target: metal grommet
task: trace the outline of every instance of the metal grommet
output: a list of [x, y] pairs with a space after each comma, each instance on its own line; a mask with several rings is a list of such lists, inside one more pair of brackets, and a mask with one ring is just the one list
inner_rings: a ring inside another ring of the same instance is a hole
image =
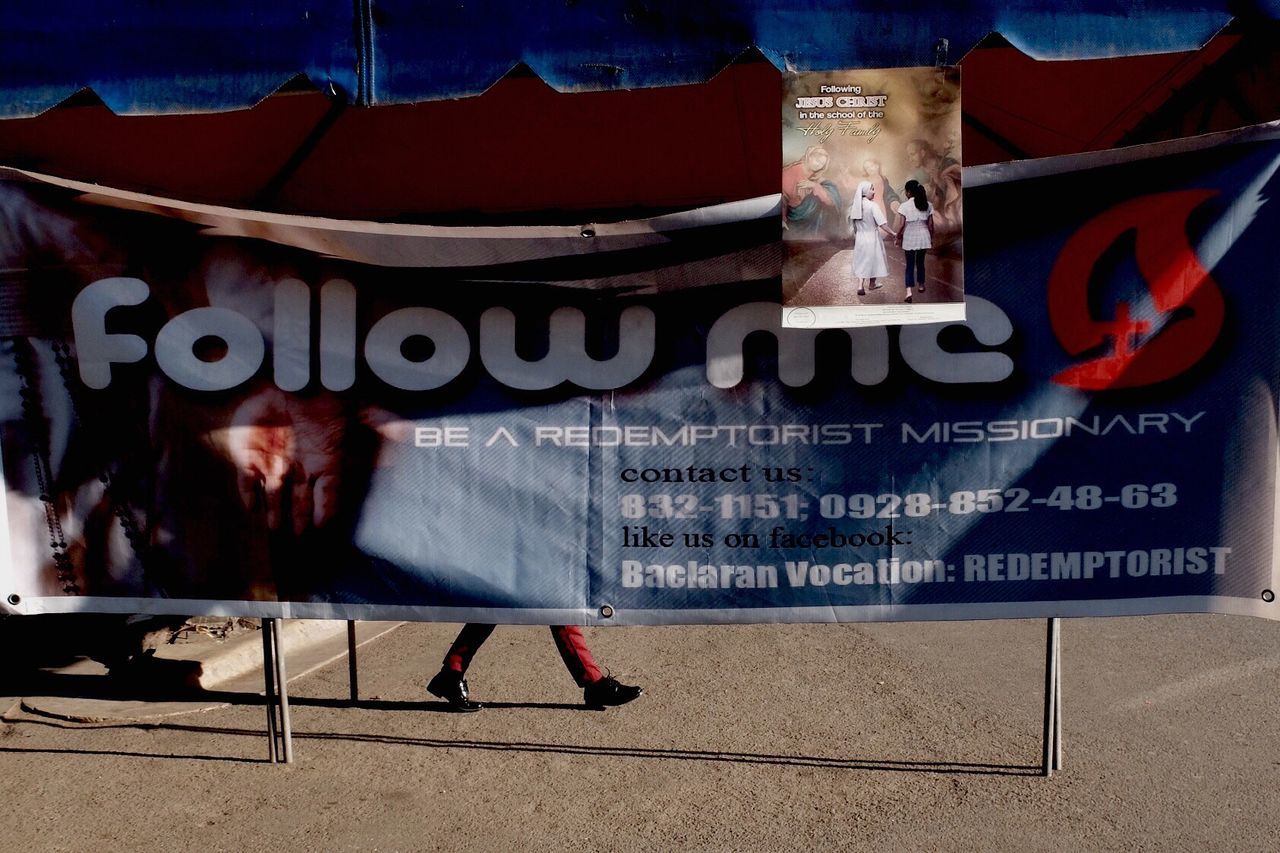
[[18, 606], [21, 602], [21, 597], [16, 593], [12, 593], [7, 598], [7, 602], [12, 606]]
[[599, 610], [600, 616], [607, 619], [613, 617], [614, 613], [614, 609], [611, 605], [605, 604], [600, 607]]
[[1264, 589], [1261, 594], [1262, 600], [1267, 603], [1271, 603], [1275, 601], [1275, 594], [1272, 590], [1268, 589]]
[[587, 238], [593, 238], [596, 234], [595, 229], [590, 226], [583, 226], [580, 233], [582, 237]]

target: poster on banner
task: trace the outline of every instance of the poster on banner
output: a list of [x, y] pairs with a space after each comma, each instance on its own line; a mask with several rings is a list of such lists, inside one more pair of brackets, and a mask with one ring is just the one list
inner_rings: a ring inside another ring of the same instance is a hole
[[0, 186], [0, 441], [5, 489], [0, 598], [14, 613], [93, 611], [568, 624], [647, 624], [945, 619], [1222, 611], [1276, 618], [1277, 324], [1280, 132], [1269, 126], [1231, 135], [967, 172], [971, 226], [966, 236], [968, 311], [964, 322], [830, 329], [783, 327], [776, 196], [636, 222], [597, 224], [592, 242], [573, 228], [449, 228], [354, 223], [205, 207], [7, 171]]
[[824, 328], [964, 320], [964, 274], [960, 86], [959, 68], [949, 66], [793, 73], [783, 75], [782, 124], [783, 326], [799, 328]]

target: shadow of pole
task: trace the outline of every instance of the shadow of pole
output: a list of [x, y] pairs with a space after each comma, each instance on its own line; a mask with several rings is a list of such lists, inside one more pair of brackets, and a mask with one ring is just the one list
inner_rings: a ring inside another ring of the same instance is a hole
[[[873, 759], [663, 748], [430, 738], [351, 732], [295, 732], [294, 738], [319, 741], [342, 741], [435, 749], [456, 749], [579, 756], [601, 756], [647, 760], [672, 760], [848, 770], [926, 773], [955, 775], [1040, 776], [1040, 765], [1007, 765], [991, 763]], [[14, 725], [34, 725], [66, 730], [85, 729], [136, 729], [150, 731], [176, 731], [262, 738], [266, 733], [256, 730], [166, 723], [139, 723], [64, 725], [45, 720], [21, 719], [7, 721]], [[185, 755], [95, 750], [0, 747], [0, 752], [56, 754], [103, 755], [164, 759], [187, 759], [244, 763], [269, 763], [265, 760], [201, 755]], [[402, 707], [419, 703], [394, 703]]]

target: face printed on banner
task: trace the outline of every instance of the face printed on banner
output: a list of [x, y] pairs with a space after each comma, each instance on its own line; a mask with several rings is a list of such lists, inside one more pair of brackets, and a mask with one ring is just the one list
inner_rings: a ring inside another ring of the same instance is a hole
[[811, 179], [817, 177], [818, 174], [827, 168], [830, 158], [826, 150], [820, 147], [816, 147], [809, 150], [804, 157], [804, 163]]

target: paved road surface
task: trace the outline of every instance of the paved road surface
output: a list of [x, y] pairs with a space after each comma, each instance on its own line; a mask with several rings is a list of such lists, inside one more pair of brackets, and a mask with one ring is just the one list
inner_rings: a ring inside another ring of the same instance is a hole
[[195, 849], [454, 850], [1103, 849], [1274, 850], [1280, 847], [1280, 625], [1255, 619], [1192, 616], [1066, 621], [1064, 630], [1065, 770], [1049, 781], [1038, 776], [1044, 621], [833, 626], [694, 627], [598, 630], [587, 632], [600, 660], [649, 691], [640, 701], [605, 713], [584, 710], [544, 628], [500, 628], [472, 666], [473, 693], [497, 706], [475, 715], [448, 715], [424, 699], [423, 684], [452, 636], [453, 626], [406, 625], [362, 653], [363, 708], [347, 708], [344, 664], [293, 683], [296, 766], [265, 765], [264, 711], [251, 703], [146, 725], [81, 726], [11, 711], [0, 725], [0, 799], [7, 850]]

